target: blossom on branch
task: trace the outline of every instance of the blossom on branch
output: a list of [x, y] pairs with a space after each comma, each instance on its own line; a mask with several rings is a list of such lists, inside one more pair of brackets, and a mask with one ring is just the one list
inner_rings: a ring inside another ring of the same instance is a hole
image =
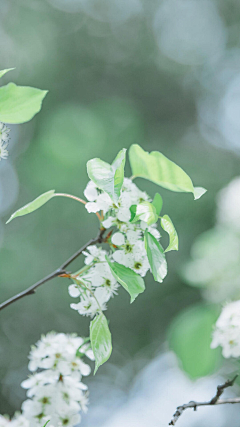
[[112, 227], [112, 230], [107, 241], [110, 247], [109, 252], [95, 245], [90, 246], [82, 253], [86, 256], [84, 262], [87, 267], [84, 267], [76, 278], [76, 283], [70, 285], [68, 289], [71, 297], [76, 298], [80, 297], [80, 302], [71, 304], [71, 308], [78, 311], [79, 314], [93, 317], [99, 312], [106, 310], [109, 299], [114, 296], [117, 292], [119, 285], [112, 273], [106, 259], [107, 255], [112, 262], [119, 263], [132, 270], [141, 276], [144, 277], [150, 268], [144, 241], [144, 233], [146, 229], [159, 241], [160, 235], [155, 224], [150, 226], [142, 220], [137, 223], [131, 223], [131, 205], [136, 205], [144, 201], [150, 202], [151, 200], [148, 194], [138, 189], [131, 179], [125, 178], [123, 184], [118, 202], [114, 204], [108, 194], [99, 189], [92, 181], [89, 181], [84, 191], [84, 195], [89, 201], [85, 206], [88, 212], [102, 212], [104, 216], [101, 224], [107, 229]]

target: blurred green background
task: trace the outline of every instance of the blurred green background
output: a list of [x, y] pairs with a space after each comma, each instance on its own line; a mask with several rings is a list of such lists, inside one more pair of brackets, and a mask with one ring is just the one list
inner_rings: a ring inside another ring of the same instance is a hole
[[[180, 252], [168, 254], [169, 273], [163, 284], [154, 283], [150, 273], [146, 278], [146, 292], [130, 307], [127, 294], [123, 290], [109, 303], [107, 312], [113, 337], [114, 349], [110, 364], [121, 367], [138, 354], [145, 355], [134, 368], [136, 372], [157, 354], [166, 348], [167, 329], [177, 314], [202, 300], [199, 288], [187, 286], [179, 271], [189, 256], [191, 245], [197, 236], [215, 224], [215, 194], [239, 173], [240, 125], [240, 42], [239, 32], [240, 4], [237, 0], [147, 0], [0, 0], [0, 69], [12, 67], [17, 69], [2, 78], [4, 85], [11, 80], [20, 85], [28, 85], [49, 90], [41, 112], [29, 123], [19, 126], [11, 126], [10, 154], [8, 160], [0, 162], [0, 297], [2, 302], [52, 271], [97, 232], [98, 222], [94, 214], [89, 215], [84, 207], [71, 200], [57, 198], [29, 217], [19, 219], [6, 226], [5, 222], [13, 211], [49, 189], [81, 196], [87, 183], [86, 162], [95, 156], [111, 162], [120, 149], [137, 142], [147, 151], [158, 150], [177, 163], [192, 177], [194, 184], [206, 187], [209, 192], [195, 203], [191, 195], [161, 191], [164, 201], [164, 212], [170, 215], [179, 233]], [[53, 330], [88, 335], [89, 320], [68, 309], [71, 301], [67, 291], [68, 279], [56, 279], [39, 288], [36, 294], [21, 300], [0, 312], [0, 376], [1, 380], [0, 413], [12, 413], [21, 406], [25, 393], [20, 387], [20, 382], [27, 376], [27, 357], [30, 345], [37, 341], [41, 334]], [[135, 182], [153, 196], [157, 186], [139, 179]], [[104, 366], [101, 373], [111, 376], [111, 368]], [[126, 175], [130, 176], [129, 162], [126, 167]], [[72, 268], [78, 268], [79, 260]], [[130, 384], [134, 372], [128, 378]]]

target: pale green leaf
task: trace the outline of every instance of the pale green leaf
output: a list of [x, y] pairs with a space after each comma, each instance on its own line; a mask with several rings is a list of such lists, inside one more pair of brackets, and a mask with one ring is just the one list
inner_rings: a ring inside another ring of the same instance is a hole
[[95, 357], [95, 366], [94, 375], [98, 368], [108, 360], [111, 354], [112, 350], [112, 345], [111, 334], [109, 329], [107, 319], [102, 312], [91, 321], [90, 326], [90, 337], [91, 347]]
[[95, 183], [97, 187], [106, 192], [111, 198], [115, 202], [117, 202], [119, 198], [124, 178], [124, 170], [126, 153], [126, 149], [122, 149], [117, 156], [111, 165], [97, 158], [92, 159], [87, 162], [87, 172], [90, 179]]
[[141, 177], [149, 180], [169, 190], [179, 192], [190, 192], [194, 194], [194, 187], [191, 178], [185, 173], [183, 169], [163, 155], [163, 154], [157, 151], [154, 151], [150, 153], [146, 152], [137, 144], [133, 144], [130, 148], [129, 152], [129, 156], [133, 177]]
[[9, 83], [9, 84], [0, 88], [0, 121], [7, 123], [14, 123], [14, 124], [27, 122], [33, 118], [35, 114], [39, 112], [41, 108], [42, 102], [48, 91], [34, 88], [30, 87], [18, 86], [13, 83]]
[[169, 329], [168, 338], [170, 349], [174, 351], [176, 354], [184, 371], [193, 379], [212, 374], [217, 369], [218, 369], [221, 362], [221, 349], [211, 349], [210, 346], [212, 338], [213, 325], [214, 325], [219, 315], [219, 312], [216, 308], [216, 306], [209, 306], [197, 305], [186, 309], [178, 315], [173, 321]]
[[55, 190], [51, 190], [41, 195], [34, 200], [23, 207], [19, 209], [14, 213], [13, 213], [9, 219], [6, 223], [6, 224], [13, 220], [13, 219], [17, 217], [26, 215], [36, 210], [42, 206], [46, 203], [53, 197], [54, 197]]
[[158, 216], [156, 212], [156, 210], [153, 204], [147, 201], [143, 201], [145, 202], [142, 202], [136, 206], [136, 210], [135, 215], [131, 221], [133, 223], [134, 223], [140, 220], [145, 222], [149, 225], [151, 225], [157, 222], [158, 220]]
[[15, 69], [16, 68], [10, 68], [8, 69], [0, 70], [0, 79], [2, 77], [8, 72]]
[[164, 251], [167, 252], [173, 250], [178, 250], [178, 236], [175, 228], [169, 216], [168, 215], [164, 215], [161, 219], [161, 225], [163, 229], [163, 230], [167, 232], [169, 236], [169, 244], [166, 250]]
[[157, 215], [159, 216], [163, 205], [163, 200], [160, 194], [158, 193], [155, 194], [155, 195], [152, 203], [156, 210]]
[[148, 259], [152, 272], [154, 279], [160, 283], [161, 283], [166, 276], [167, 274], [167, 264], [163, 249], [160, 244], [154, 236], [146, 230], [144, 235], [145, 247], [147, 254]]
[[128, 268], [123, 265], [116, 262], [111, 262], [107, 256], [106, 258], [112, 273], [115, 278], [125, 289], [129, 293], [131, 298], [130, 302], [132, 303], [140, 293], [144, 292], [145, 288], [145, 286], [143, 278], [135, 272], [129, 268]]
[[119, 198], [124, 179], [124, 170], [126, 158], [126, 149], [122, 149], [118, 154], [112, 164], [112, 167], [115, 172], [114, 175], [114, 193], [117, 199]]

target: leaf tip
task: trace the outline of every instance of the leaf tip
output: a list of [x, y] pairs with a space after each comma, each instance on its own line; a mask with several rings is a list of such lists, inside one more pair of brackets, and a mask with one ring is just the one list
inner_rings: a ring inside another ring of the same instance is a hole
[[194, 193], [193, 191], [194, 199], [195, 200], [199, 200], [197, 199], [201, 198], [201, 196], [205, 194], [208, 191], [205, 188], [201, 187], [194, 187]]

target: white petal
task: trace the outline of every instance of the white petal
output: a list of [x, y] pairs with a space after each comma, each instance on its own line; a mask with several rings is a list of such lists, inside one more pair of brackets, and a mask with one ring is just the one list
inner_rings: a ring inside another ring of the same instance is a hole
[[127, 208], [123, 207], [125, 208], [120, 208], [118, 212], [117, 217], [120, 221], [126, 222], [130, 220], [131, 216], [131, 214], [129, 208]]
[[68, 289], [69, 295], [74, 298], [78, 297], [80, 295], [80, 291], [77, 285], [73, 284], [69, 286]]
[[97, 203], [93, 202], [88, 202], [90, 203], [86, 203], [85, 207], [89, 213], [95, 213], [99, 211], [100, 209], [99, 205]]
[[125, 239], [123, 234], [119, 232], [118, 232], [114, 234], [113, 233], [111, 240], [114, 245], [119, 246], [123, 245], [125, 243]]
[[113, 225], [114, 219], [114, 217], [109, 217], [109, 218], [103, 221], [102, 224], [104, 227], [104, 228], [108, 229], [109, 228]]
[[89, 200], [91, 202], [95, 201], [97, 199], [98, 193], [96, 186], [92, 181], [88, 181], [90, 182], [87, 185], [87, 186], [84, 191], [84, 194], [88, 201]]

